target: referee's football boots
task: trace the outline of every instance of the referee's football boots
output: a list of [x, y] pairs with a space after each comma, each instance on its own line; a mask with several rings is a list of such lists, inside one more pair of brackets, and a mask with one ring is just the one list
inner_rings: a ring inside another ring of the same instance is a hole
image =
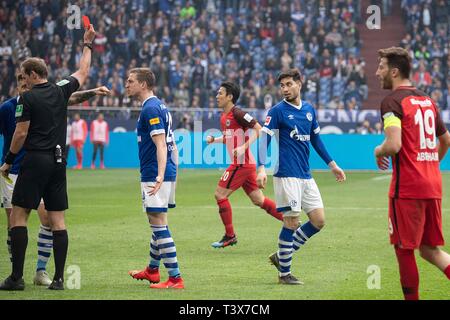
[[52, 282], [48, 288], [50, 290], [64, 290], [64, 282], [61, 278], [57, 280], [53, 280]]
[[237, 239], [236, 235], [231, 236], [227, 236], [226, 233], [221, 240], [213, 243], [210, 245], [214, 248], [224, 248], [228, 246], [232, 246], [237, 244]]
[[4, 280], [0, 285], [0, 290], [11, 291], [22, 291], [25, 289], [25, 285], [24, 280], [23, 278], [16, 280], [15, 280], [10, 276]]

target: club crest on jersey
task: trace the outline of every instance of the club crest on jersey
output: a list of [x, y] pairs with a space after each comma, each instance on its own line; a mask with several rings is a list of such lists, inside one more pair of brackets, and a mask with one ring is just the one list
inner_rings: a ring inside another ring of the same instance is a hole
[[292, 207], [296, 207], [297, 205], [297, 201], [295, 200], [291, 200], [289, 203], [290, 206]]
[[266, 126], [270, 124], [272, 117], [271, 116], [267, 116], [266, 119], [265, 123], [263, 124]]
[[228, 118], [226, 121], [226, 125], [227, 127], [230, 126], [231, 122]]
[[308, 112], [306, 115], [307, 118], [310, 122], [314, 119], [313, 118], [312, 114]]

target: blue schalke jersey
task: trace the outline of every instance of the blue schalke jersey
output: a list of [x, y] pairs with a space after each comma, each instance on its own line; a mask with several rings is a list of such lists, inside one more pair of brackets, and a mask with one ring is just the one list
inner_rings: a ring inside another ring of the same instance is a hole
[[165, 134], [167, 145], [167, 163], [165, 172], [164, 181], [176, 181], [176, 166], [172, 158], [173, 144], [174, 141], [172, 127], [172, 116], [164, 104], [154, 95], [145, 100], [138, 120], [137, 127], [138, 143], [140, 166], [141, 182], [154, 182], [158, 174], [157, 149], [152, 139], [152, 135]]
[[300, 106], [296, 106], [284, 100], [269, 110], [264, 126], [262, 130], [271, 136], [278, 132], [279, 153], [278, 168], [273, 176], [278, 177], [291, 177], [305, 179], [312, 179], [309, 163], [310, 147], [310, 143], [312, 135], [318, 135], [320, 131], [320, 127], [316, 117], [316, 113], [312, 105], [305, 101], [301, 101]]
[[[9, 151], [13, 136], [16, 126], [16, 109], [18, 102], [19, 97], [15, 97], [8, 100], [3, 103], [0, 107], [0, 133], [3, 137], [4, 142], [3, 145], [3, 149], [1, 161], [4, 163], [5, 157], [8, 152]], [[18, 174], [21, 162], [25, 154], [23, 147], [16, 157], [10, 171], [11, 174]]]

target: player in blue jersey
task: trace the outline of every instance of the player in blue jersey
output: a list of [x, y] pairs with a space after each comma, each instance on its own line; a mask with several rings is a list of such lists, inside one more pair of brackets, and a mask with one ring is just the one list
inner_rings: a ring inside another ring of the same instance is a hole
[[[344, 172], [329, 155], [319, 136], [320, 129], [313, 106], [308, 102], [301, 100], [300, 92], [302, 84], [300, 71], [293, 69], [280, 74], [278, 79], [282, 93], [285, 99], [269, 110], [264, 126], [261, 131], [257, 182], [261, 189], [265, 187], [267, 180], [265, 169], [265, 155], [272, 136], [277, 135], [279, 143], [279, 152], [278, 167], [275, 171], [273, 181], [277, 210], [283, 213], [284, 224], [279, 236], [278, 251], [269, 257], [270, 261], [279, 270], [279, 283], [293, 285], [303, 284], [291, 274], [291, 267], [292, 255], [314, 235], [322, 229], [325, 223], [324, 208], [319, 190], [311, 174], [309, 163], [310, 143], [332, 171], [338, 182], [345, 181], [346, 177]], [[302, 209], [310, 219], [307, 223], [300, 225], [299, 216]]]
[[[167, 210], [175, 207], [175, 195], [178, 155], [172, 129], [172, 117], [165, 105], [154, 95], [155, 77], [149, 68], [136, 68], [129, 71], [129, 75], [126, 84], [127, 95], [138, 99], [142, 104], [142, 108], [137, 125], [138, 144], [140, 165], [141, 183], [141, 191], [144, 211], [147, 215], [152, 231], [150, 246], [150, 264], [143, 270], [133, 270], [128, 272], [134, 279], [151, 281], [150, 288], [163, 289], [169, 288], [178, 289], [184, 289], [184, 283], [181, 277], [178, 265], [175, 244], [168, 227]], [[159, 267], [161, 259], [169, 274], [169, 280], [160, 283]]]
[[[36, 273], [33, 282], [36, 285], [48, 286], [52, 282], [46, 270], [47, 263], [51, 254], [53, 245], [53, 237], [46, 210], [43, 201], [38, 208], [38, 215], [41, 223], [38, 236], [38, 259], [36, 267]], [[19, 96], [11, 98], [0, 105], [0, 133], [3, 137], [2, 162], [3, 164], [6, 155], [10, 148], [11, 143], [16, 126], [16, 108], [21, 94], [29, 90], [22, 75], [18, 73], [17, 80], [18, 92]], [[5, 209], [7, 220], [8, 232], [7, 245], [11, 263], [12, 262], [10, 232], [11, 223], [10, 219], [12, 208], [11, 202], [13, 191], [22, 160], [25, 154], [24, 148], [18, 154], [9, 173], [8, 179], [0, 176], [1, 196], [1, 204]], [[77, 104], [97, 95], [105, 95], [109, 94], [109, 90], [105, 86], [90, 90], [77, 92], [73, 94], [69, 100], [69, 105]]]

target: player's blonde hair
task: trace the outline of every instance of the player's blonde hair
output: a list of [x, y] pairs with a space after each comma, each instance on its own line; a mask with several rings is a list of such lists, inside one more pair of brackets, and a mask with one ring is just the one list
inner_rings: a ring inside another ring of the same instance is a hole
[[150, 90], [154, 88], [156, 82], [154, 73], [148, 68], [134, 68], [129, 71], [130, 74], [136, 74], [136, 78], [139, 83], [145, 82], [147, 86]]

